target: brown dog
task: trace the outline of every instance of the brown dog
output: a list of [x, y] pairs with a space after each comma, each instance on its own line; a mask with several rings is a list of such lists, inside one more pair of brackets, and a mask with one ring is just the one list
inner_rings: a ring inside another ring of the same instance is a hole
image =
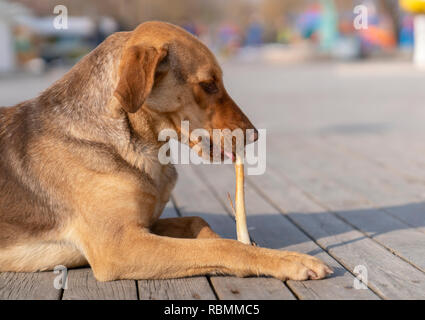
[[189, 120], [191, 128], [250, 129], [255, 128], [228, 95], [223, 86], [221, 70], [211, 52], [195, 38], [179, 28], [165, 23], [149, 22], [141, 25], [132, 32], [117, 33], [111, 36], [38, 97], [13, 107], [0, 109], [0, 271], [33, 271], [50, 269], [60, 264], [72, 267], [90, 264], [97, 279], [103, 281], [118, 279], [156, 279], [222, 273], [240, 276], [257, 275], [269, 275], [281, 279], [305, 280], [325, 277], [331, 270], [318, 259], [302, 254], [248, 246], [234, 240], [220, 239], [200, 217], [158, 219], [176, 181], [176, 171], [172, 165], [162, 165], [158, 159], [158, 150], [165, 142], [158, 142], [158, 133], [165, 128], [176, 130], [181, 137], [188, 134], [180, 130], [181, 120]]

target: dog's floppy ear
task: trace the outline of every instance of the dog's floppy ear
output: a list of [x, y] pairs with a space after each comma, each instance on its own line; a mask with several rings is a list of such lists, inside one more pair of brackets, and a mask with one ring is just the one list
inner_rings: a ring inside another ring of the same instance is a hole
[[132, 113], [136, 112], [141, 107], [151, 91], [154, 83], [156, 69], [159, 63], [167, 54], [167, 50], [165, 47], [158, 49], [151, 47], [147, 47], [143, 45], [137, 45], [126, 48], [121, 58], [120, 68], [119, 81], [116, 89], [114, 95], [119, 101], [125, 111]]

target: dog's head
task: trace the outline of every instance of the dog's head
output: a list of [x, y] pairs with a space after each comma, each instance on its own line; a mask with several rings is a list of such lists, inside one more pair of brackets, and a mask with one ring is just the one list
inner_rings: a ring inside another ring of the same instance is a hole
[[[199, 143], [195, 141], [190, 141], [189, 136], [194, 129], [206, 129], [212, 138], [212, 129], [242, 129], [244, 133], [251, 132], [249, 136], [245, 134], [244, 144], [257, 140], [258, 133], [252, 124], [228, 94], [224, 88], [221, 69], [211, 51], [194, 37], [182, 29], [166, 23], [156, 22], [148, 22], [141, 25], [133, 31], [123, 51], [119, 69], [119, 81], [114, 95], [131, 118], [137, 119], [138, 115], [149, 113], [158, 130], [167, 129], [173, 129], [178, 133], [180, 141], [188, 138], [191, 147]], [[188, 133], [181, 126], [182, 121], [188, 121], [191, 126]], [[213, 156], [211, 151], [208, 157]]]

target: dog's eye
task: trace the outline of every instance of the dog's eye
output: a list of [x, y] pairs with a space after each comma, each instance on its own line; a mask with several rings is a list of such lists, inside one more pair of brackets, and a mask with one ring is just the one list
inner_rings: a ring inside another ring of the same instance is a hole
[[218, 88], [215, 82], [201, 82], [199, 83], [202, 88], [206, 93], [210, 94], [214, 94], [218, 92]]

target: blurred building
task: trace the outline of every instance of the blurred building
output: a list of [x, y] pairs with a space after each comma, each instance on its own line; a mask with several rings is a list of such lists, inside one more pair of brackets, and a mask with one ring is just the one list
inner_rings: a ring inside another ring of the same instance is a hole
[[33, 1], [30, 6], [27, 2], [15, 2], [4, 0], [0, 0], [0, 72], [8, 72], [18, 70], [24, 70], [39, 73], [50, 64], [73, 64], [84, 55], [105, 39], [109, 35], [119, 30], [118, 24], [113, 18], [106, 16], [94, 16], [87, 15], [75, 16], [69, 13], [66, 29], [55, 27], [54, 20], [58, 16], [54, 14], [54, 4], [47, 10], [40, 13], [38, 4], [46, 1]]

